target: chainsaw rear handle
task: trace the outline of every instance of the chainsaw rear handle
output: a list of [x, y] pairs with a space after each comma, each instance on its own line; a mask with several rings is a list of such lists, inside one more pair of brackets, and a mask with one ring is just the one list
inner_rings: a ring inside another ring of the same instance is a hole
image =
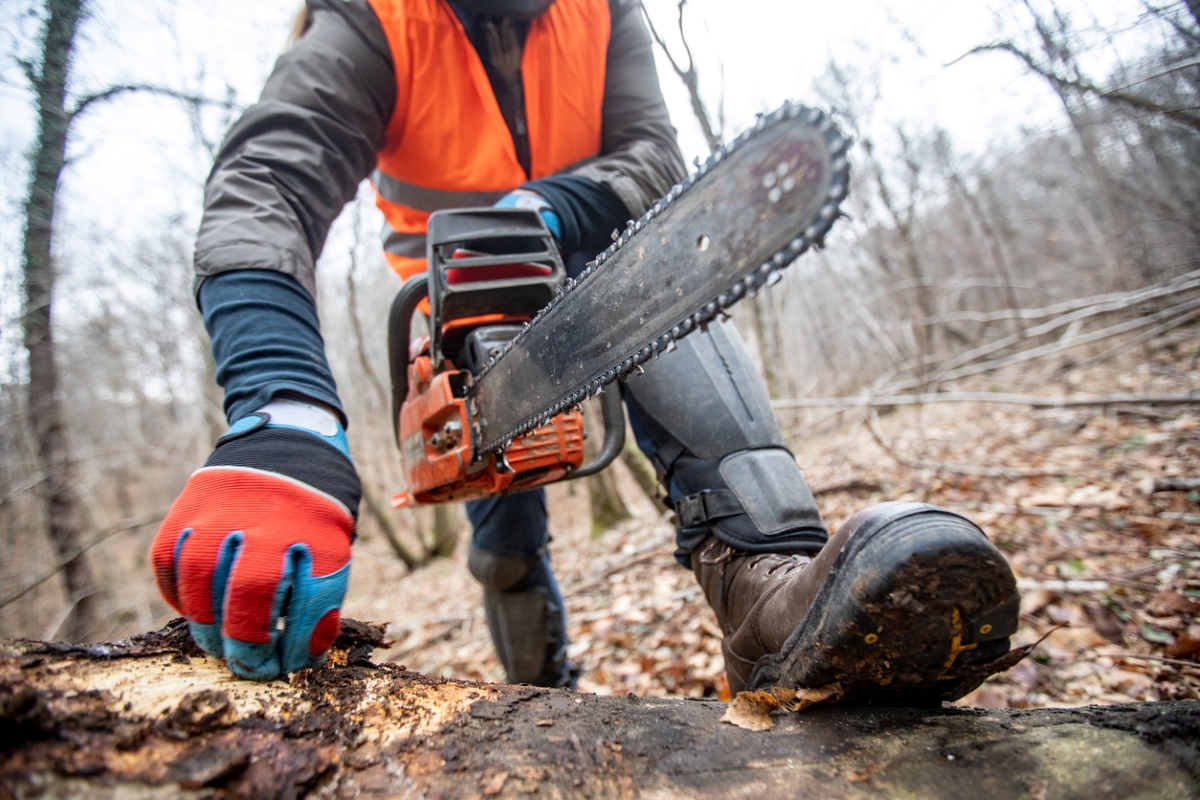
[[[413, 316], [420, 304], [429, 294], [428, 274], [420, 274], [406, 281], [397, 294], [390, 309], [388, 323], [388, 349], [392, 396], [391, 404], [394, 440], [400, 446], [400, 412], [408, 391], [408, 368]], [[600, 395], [601, 415], [606, 430], [601, 449], [594, 459], [571, 473], [570, 479], [585, 477], [598, 473], [608, 466], [623, 449], [625, 440], [625, 424], [620, 393], [613, 388]]]
[[408, 394], [408, 371], [412, 318], [420, 303], [428, 297], [428, 275], [423, 273], [405, 280], [390, 309], [388, 323], [388, 351], [392, 396], [391, 407], [395, 445], [400, 446], [400, 410]]
[[613, 387], [600, 394], [601, 415], [605, 428], [605, 434], [601, 449], [592, 462], [588, 463], [571, 473], [570, 479], [586, 477], [600, 472], [610, 464], [623, 449], [625, 441], [625, 423], [620, 392]]

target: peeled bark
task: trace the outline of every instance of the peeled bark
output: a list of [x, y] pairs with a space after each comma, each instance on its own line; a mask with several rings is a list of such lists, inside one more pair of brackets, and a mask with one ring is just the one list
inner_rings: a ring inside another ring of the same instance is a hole
[[815, 708], [777, 718], [773, 730], [753, 732], [719, 722], [726, 705], [715, 701], [597, 697], [564, 691], [438, 680], [367, 660], [383, 629], [348, 622], [327, 666], [264, 684], [231, 679], [222, 663], [198, 655], [180, 620], [162, 631], [105, 646], [77, 647], [31, 642], [0, 643], [0, 796], [196, 797], [515, 797], [534, 792], [543, 797], [626, 797], [681, 798], [768, 797], [1075, 798], [1194, 797], [1200, 784], [1200, 703], [1192, 701], [1085, 708], [1032, 710]]

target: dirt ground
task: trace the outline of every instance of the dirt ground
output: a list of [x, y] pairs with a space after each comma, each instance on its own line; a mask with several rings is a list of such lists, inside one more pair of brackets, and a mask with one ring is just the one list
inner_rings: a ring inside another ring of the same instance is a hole
[[[985, 707], [1039, 707], [1200, 697], [1200, 490], [1163, 490], [1168, 479], [1200, 478], [1200, 407], [1187, 405], [1044, 408], [988, 403], [955, 403], [881, 409], [875, 417], [861, 409], [781, 414], [781, 420], [832, 530], [868, 504], [889, 500], [920, 500], [945, 506], [974, 518], [1008, 557], [1023, 589], [1021, 625], [1014, 644], [1033, 642], [1059, 625], [1029, 658], [960, 702]], [[571, 659], [581, 667], [580, 691], [645, 696], [726, 696], [718, 628], [690, 572], [674, 565], [672, 524], [623, 471], [619, 482], [637, 515], [593, 539], [585, 488], [568, 484], [550, 488], [552, 556], [567, 601]], [[392, 645], [375, 657], [439, 676], [498, 681], [504, 675], [492, 651], [480, 603], [480, 591], [466, 570], [465, 534], [455, 555], [408, 575], [377, 537], [359, 545], [346, 613], [349, 617], [389, 622]], [[1036, 391], [1041, 396], [1178, 395], [1200, 387], [1200, 335], [1187, 330], [1112, 362], [1074, 371]], [[957, 390], [1008, 392], [1041, 382], [1064, 363], [1038, 365]]]

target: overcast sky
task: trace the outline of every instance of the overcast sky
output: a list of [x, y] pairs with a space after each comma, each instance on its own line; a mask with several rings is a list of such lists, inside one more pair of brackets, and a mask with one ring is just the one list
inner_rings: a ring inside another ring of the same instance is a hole
[[[1043, 84], [1023, 74], [1012, 57], [984, 55], [946, 66], [973, 46], [994, 39], [999, 16], [1012, 15], [1010, 0], [839, 0], [836, 4], [787, 0], [690, 0], [687, 9], [689, 39], [700, 67], [702, 90], [714, 115], [722, 95], [730, 135], [752, 123], [756, 112], [768, 111], [788, 98], [811, 101], [811, 86], [831, 59], [863, 75], [879, 75], [881, 97], [872, 112], [881, 123], [900, 119], [915, 127], [938, 124], [950, 131], [960, 152], [981, 154], [1018, 135], [1023, 128], [1044, 129], [1062, 125], [1057, 102]], [[230, 85], [241, 102], [254, 98], [284, 42], [297, 0], [93, 0], [93, 16], [84, 23], [76, 66], [76, 91], [84, 92], [122, 81], [154, 82], [219, 98]], [[189, 117], [172, 100], [129, 96], [96, 109], [80, 121], [69, 151], [74, 161], [66, 173], [61, 231], [65, 240], [98, 234], [122, 241], [170, 217], [193, 229], [197, 222], [201, 186], [211, 158], [197, 143]], [[0, 48], [4, 48], [0, 88], [0, 163], [4, 220], [0, 226], [0, 261], [11, 281], [16, 262], [16, 212], [26, 187], [23, 158], [34, 129], [29, 97], [10, 58], [37, 26], [21, 13], [30, 0], [0, 0]], [[1141, 12], [1138, 0], [1060, 0], [1082, 28], [1095, 18], [1109, 29], [1130, 28]], [[680, 82], [660, 58], [660, 75], [687, 160], [706, 151]], [[647, 0], [663, 33], [674, 33], [674, 0]], [[1111, 46], [1087, 41], [1101, 76], [1114, 51]], [[201, 125], [206, 137], [218, 138], [227, 121], [211, 110]]]

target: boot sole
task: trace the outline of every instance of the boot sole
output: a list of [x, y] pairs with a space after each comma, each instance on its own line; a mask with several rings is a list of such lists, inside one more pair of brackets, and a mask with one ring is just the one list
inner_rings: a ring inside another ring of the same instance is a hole
[[[839, 683], [844, 704], [903, 706], [936, 706], [969, 693], [993, 672], [1008, 666], [987, 667], [1007, 654], [1018, 624], [1019, 602], [1014, 576], [1001, 554], [973, 523], [942, 508], [912, 504], [899, 513], [891, 510], [865, 522], [849, 539], [805, 618], [778, 652], [758, 660], [746, 688], [815, 688]], [[844, 568], [853, 559], [853, 570]]]

